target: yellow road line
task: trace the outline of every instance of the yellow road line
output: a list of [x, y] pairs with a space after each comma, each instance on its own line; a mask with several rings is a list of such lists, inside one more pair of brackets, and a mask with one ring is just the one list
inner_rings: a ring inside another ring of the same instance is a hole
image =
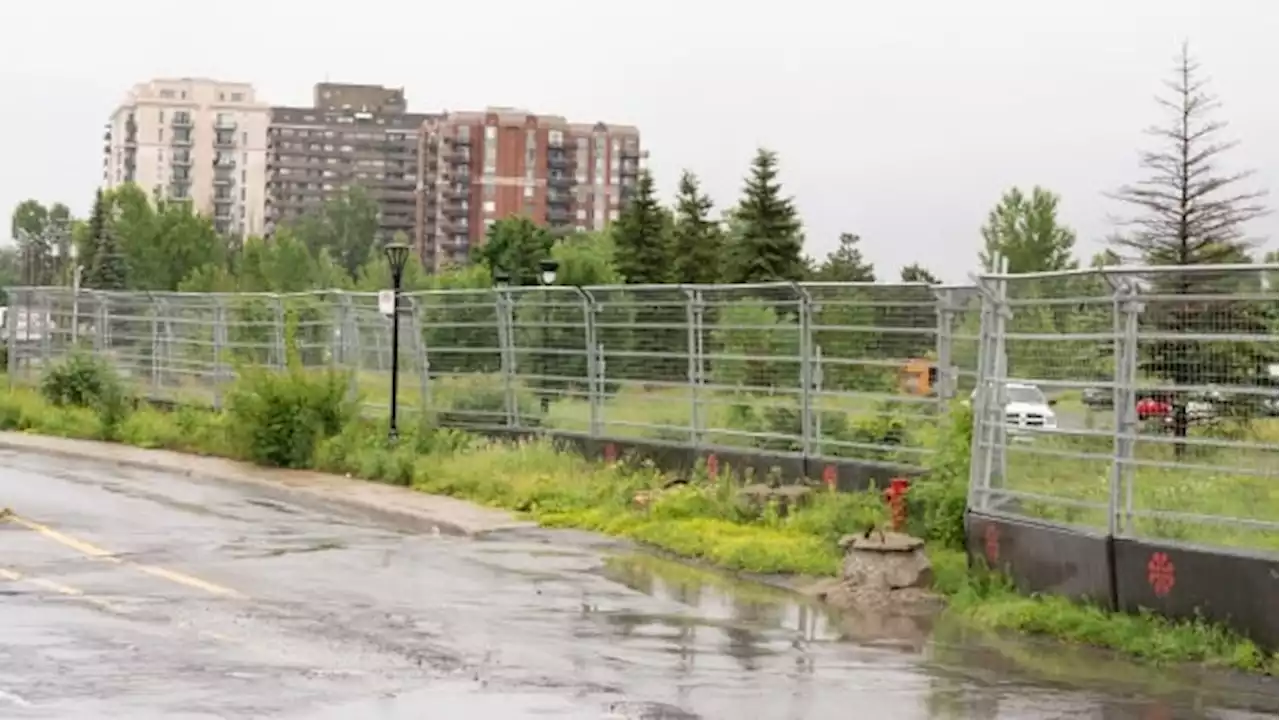
[[12, 513], [2, 516], [5, 521], [12, 522], [85, 555], [111, 563], [130, 566], [144, 573], [219, 596], [242, 599], [246, 596], [235, 590], [179, 572], [145, 564], [126, 562], [114, 553]]
[[24, 582], [63, 595], [75, 598], [114, 612], [121, 612], [121, 610], [105, 599], [87, 594], [77, 588], [43, 578], [27, 577], [16, 571], [0, 567], [0, 578], [16, 582]]

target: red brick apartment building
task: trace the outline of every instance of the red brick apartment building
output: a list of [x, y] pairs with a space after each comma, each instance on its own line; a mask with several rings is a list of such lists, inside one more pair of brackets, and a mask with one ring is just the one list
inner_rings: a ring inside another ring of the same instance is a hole
[[413, 237], [424, 266], [430, 270], [466, 262], [471, 247], [483, 242], [487, 228], [498, 219], [521, 213], [540, 223], [564, 231], [601, 229], [616, 217], [636, 186], [641, 158], [638, 129], [632, 126], [571, 123], [561, 117], [535, 114], [514, 108], [489, 108], [483, 111], [446, 113], [423, 120], [418, 138], [416, 212]]

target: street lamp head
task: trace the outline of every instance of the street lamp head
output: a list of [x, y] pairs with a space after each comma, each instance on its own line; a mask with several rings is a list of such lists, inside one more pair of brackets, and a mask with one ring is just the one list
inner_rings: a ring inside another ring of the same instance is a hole
[[546, 259], [541, 261], [539, 265], [540, 271], [540, 280], [542, 284], [547, 286], [555, 284], [557, 275], [558, 263], [555, 259]]
[[393, 277], [400, 277], [402, 274], [407, 263], [410, 249], [407, 244], [399, 243], [390, 243], [385, 246], [384, 251], [387, 257]]
[[509, 286], [510, 282], [510, 276], [506, 271], [496, 268], [493, 271], [492, 276], [494, 285], [499, 288], [505, 288]]

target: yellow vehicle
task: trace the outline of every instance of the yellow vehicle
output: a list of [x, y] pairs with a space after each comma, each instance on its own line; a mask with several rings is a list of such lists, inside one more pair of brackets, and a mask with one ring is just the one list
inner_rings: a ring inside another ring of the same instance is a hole
[[938, 376], [937, 364], [928, 359], [912, 358], [903, 365], [899, 373], [899, 387], [904, 393], [922, 396], [932, 395], [935, 390]]

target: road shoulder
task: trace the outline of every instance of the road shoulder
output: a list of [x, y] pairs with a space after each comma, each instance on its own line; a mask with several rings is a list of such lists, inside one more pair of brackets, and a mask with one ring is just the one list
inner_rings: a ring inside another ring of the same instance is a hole
[[241, 486], [275, 500], [342, 514], [355, 514], [409, 531], [474, 536], [505, 530], [534, 527], [533, 523], [520, 520], [510, 513], [453, 498], [421, 493], [408, 489], [315, 472], [271, 469], [219, 458], [184, 454], [166, 450], [145, 449], [116, 444], [22, 433], [0, 432], [0, 449], [100, 462]]

